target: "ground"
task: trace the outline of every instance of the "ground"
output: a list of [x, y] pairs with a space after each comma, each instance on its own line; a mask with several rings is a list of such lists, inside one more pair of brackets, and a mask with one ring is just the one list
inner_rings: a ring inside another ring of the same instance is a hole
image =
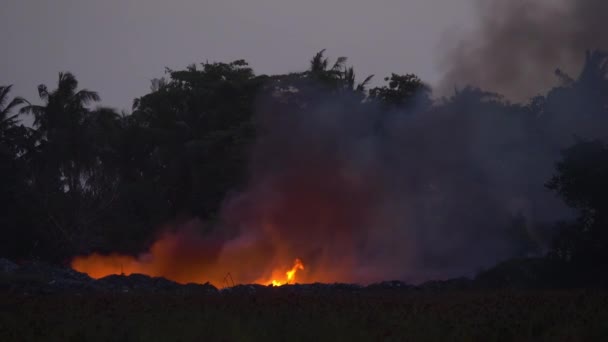
[[282, 291], [262, 293], [219, 293], [207, 295], [134, 294], [68, 294], [28, 295], [0, 294], [0, 341], [311, 341], [600, 341], [608, 339], [608, 293], [584, 291], [467, 291], [439, 293], [419, 293], [408, 291], [305, 293]]

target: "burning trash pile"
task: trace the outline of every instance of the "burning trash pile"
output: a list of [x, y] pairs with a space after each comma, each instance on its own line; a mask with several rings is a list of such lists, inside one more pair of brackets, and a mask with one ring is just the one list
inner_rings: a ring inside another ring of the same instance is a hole
[[[32, 262], [19, 265], [8, 260], [0, 258], [0, 291], [21, 295], [38, 295], [64, 293], [71, 294], [116, 293], [145, 293], [197, 295], [286, 293], [313, 294], [326, 294], [387, 291], [393, 291], [406, 292], [410, 291], [465, 290], [473, 288], [473, 280], [466, 279], [427, 283], [417, 286], [410, 285], [399, 281], [387, 281], [364, 286], [357, 284], [334, 283], [288, 284], [277, 285], [272, 283], [268, 284], [231, 284], [227, 286], [218, 288], [209, 283], [180, 283], [161, 277], [153, 277], [142, 274], [114, 274], [95, 279], [69, 268], [38, 262]], [[302, 265], [301, 261], [295, 264], [293, 269], [288, 271], [297, 270]]]
[[83, 273], [95, 279], [100, 279], [113, 275], [122, 275], [143, 274], [151, 277], [164, 278], [180, 284], [198, 283], [200, 284], [208, 282], [217, 288], [232, 287], [238, 284], [257, 284], [267, 286], [280, 286], [299, 282], [308, 281], [305, 266], [302, 259], [295, 257], [291, 266], [286, 258], [277, 257], [289, 254], [265, 243], [267, 236], [256, 238], [249, 236], [227, 241], [201, 235], [196, 228], [198, 223], [192, 222], [183, 226], [178, 231], [168, 231], [161, 235], [151, 246], [148, 251], [135, 256], [114, 253], [106, 255], [95, 253], [89, 255], [75, 257], [71, 262], [71, 269]]

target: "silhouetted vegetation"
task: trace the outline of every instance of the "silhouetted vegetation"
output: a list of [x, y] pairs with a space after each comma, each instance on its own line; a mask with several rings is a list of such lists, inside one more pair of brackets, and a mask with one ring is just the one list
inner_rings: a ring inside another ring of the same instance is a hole
[[[245, 61], [192, 65], [183, 70], [166, 70], [167, 78], [153, 80], [150, 92], [134, 101], [132, 113], [119, 113], [110, 108], [96, 106], [100, 100], [96, 92], [80, 88], [75, 75], [60, 72], [57, 84], [38, 86], [39, 104], [12, 96], [10, 86], [0, 87], [0, 176], [1, 188], [0, 225], [3, 237], [0, 246], [3, 256], [16, 259], [41, 259], [62, 262], [77, 254], [97, 251], [135, 253], [148, 246], [157, 228], [171, 221], [195, 217], [209, 223], [213, 230], [224, 200], [249, 182], [249, 157], [258, 136], [264, 133], [255, 114], [261, 106], [275, 113], [305, 110], [319, 99], [335, 96], [349, 100], [345, 106], [354, 111], [368, 110], [377, 117], [377, 135], [391, 134], [390, 118], [397, 116], [441, 117], [444, 124], [427, 126], [424, 120], [411, 120], [417, 133], [403, 138], [403, 151], [416, 148], [415, 140], [429, 139], [427, 148], [444, 149], [445, 159], [425, 158], [425, 150], [420, 150], [420, 163], [437, 170], [458, 170], [449, 177], [438, 177], [430, 188], [448, 188], [459, 193], [464, 201], [486, 198], [489, 191], [501, 196], [512, 184], [506, 181], [503, 189], [495, 189], [480, 170], [491, 167], [494, 175], [516, 178], [522, 188], [546, 185], [577, 213], [577, 217], [556, 222], [514, 215], [505, 224], [513, 241], [504, 242], [514, 246], [506, 257], [545, 257], [513, 262], [535, 274], [532, 281], [549, 288], [552, 284], [605, 284], [608, 255], [608, 149], [605, 140], [608, 130], [608, 63], [604, 52], [589, 52], [581, 74], [575, 78], [557, 72], [557, 85], [544, 96], [537, 97], [524, 104], [509, 103], [499, 95], [472, 88], [457, 89], [449, 98], [432, 100], [430, 88], [414, 74], [385, 77], [385, 84], [370, 88], [371, 75], [358, 84], [353, 69], [342, 56], [331, 64], [322, 51], [314, 56], [307, 71], [282, 75], [256, 75]], [[474, 133], [492, 138], [475, 147], [475, 154], [489, 163], [473, 170], [467, 154], [458, 155], [457, 151], [467, 150], [467, 130], [458, 128], [473, 123], [478, 129]], [[491, 208], [477, 208], [481, 214], [469, 213], [463, 208], [448, 208], [466, 224], [480, 226], [493, 224], [482, 215], [493, 213]], [[501, 283], [502, 275], [517, 271], [504, 265], [479, 275], [487, 284]], [[425, 187], [416, 178], [403, 181], [410, 190]], [[514, 170], [500, 162], [517, 160], [523, 166]], [[554, 175], [550, 180], [537, 170], [549, 170], [556, 164]], [[26, 115], [34, 119], [31, 128], [19, 122]], [[474, 182], [482, 185], [478, 190], [464, 186]], [[561, 161], [554, 158], [563, 150]]]

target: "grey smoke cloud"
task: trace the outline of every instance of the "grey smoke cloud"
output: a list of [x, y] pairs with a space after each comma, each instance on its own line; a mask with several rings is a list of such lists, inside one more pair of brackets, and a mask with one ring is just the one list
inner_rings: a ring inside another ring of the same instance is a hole
[[[337, 281], [366, 283], [390, 279], [402, 279], [414, 282], [472, 274], [501, 260], [534, 251], [521, 246], [534, 240], [532, 224], [556, 217], [551, 211], [560, 204], [542, 187], [552, 168], [551, 161], [532, 154], [538, 146], [531, 147], [533, 136], [526, 129], [526, 117], [515, 114], [515, 108], [499, 106], [489, 100], [467, 100], [464, 95], [447, 106], [385, 113], [374, 104], [361, 105], [358, 99], [343, 95], [328, 95], [313, 88], [300, 91], [298, 95], [311, 100], [305, 108], [275, 100], [263, 101], [256, 116], [261, 134], [252, 153], [249, 186], [244, 192], [226, 201], [222, 231], [234, 229], [236, 236], [254, 233], [259, 240], [268, 242], [269, 260], [303, 259], [308, 268], [299, 277], [299, 281]], [[518, 227], [511, 225], [518, 214], [529, 220]]]
[[453, 42], [442, 50], [441, 67], [445, 73], [442, 85], [442, 93], [453, 91], [455, 86], [460, 87], [472, 85], [502, 94], [511, 99], [522, 100], [546, 91], [555, 81], [554, 71], [558, 68], [571, 75], [576, 75], [583, 61], [584, 51], [588, 49], [608, 49], [608, 38], [605, 33], [608, 26], [608, 2], [601, 0], [544, 0], [540, 1], [526, 0], [476, 0], [476, 27], [466, 35], [454, 37]]
[[[501, 260], [527, 254], [529, 240], [538, 240], [532, 225], [562, 218], [568, 214], [563, 205], [542, 186], [553, 173], [553, 163], [559, 156], [559, 149], [572, 143], [571, 134], [578, 133], [585, 137], [604, 134], [597, 116], [579, 117], [576, 108], [586, 97], [553, 102], [561, 109], [570, 107], [557, 116], [533, 116], [517, 104], [508, 106], [467, 91], [429, 110], [412, 109], [387, 113], [371, 104], [362, 107], [357, 100], [346, 96], [330, 96], [312, 87], [307, 108], [261, 100], [256, 116], [260, 134], [251, 156], [249, 187], [241, 193], [227, 199], [221, 217], [221, 249], [217, 262], [223, 271], [246, 260], [239, 251], [244, 244], [258, 256], [254, 262], [262, 265], [302, 258], [307, 266], [298, 281], [338, 281], [369, 282], [394, 278], [415, 281], [472, 274]], [[553, 71], [558, 66], [575, 75], [587, 48], [602, 47], [601, 27], [606, 5], [601, 1], [527, 2], [496, 0], [479, 4], [480, 27], [452, 50], [448, 46], [446, 84], [472, 84], [522, 99], [556, 82]], [[511, 223], [519, 214], [527, 220], [518, 226]], [[256, 274], [250, 276], [236, 275], [252, 282]], [[378, 53], [391, 54], [378, 47]]]

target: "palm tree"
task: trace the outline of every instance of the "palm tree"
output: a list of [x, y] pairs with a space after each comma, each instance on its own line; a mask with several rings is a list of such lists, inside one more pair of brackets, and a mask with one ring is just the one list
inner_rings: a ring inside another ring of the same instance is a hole
[[7, 153], [11, 155], [11, 158], [15, 158], [24, 146], [29, 131], [23, 126], [17, 126], [19, 114], [12, 114], [13, 110], [18, 106], [27, 102], [20, 97], [16, 97], [9, 101], [9, 94], [12, 86], [8, 86], [0, 86], [0, 149], [2, 149], [2, 153]]
[[86, 168], [92, 166], [93, 157], [90, 153], [91, 147], [91, 140], [87, 138], [85, 126], [90, 113], [87, 107], [90, 103], [99, 101], [100, 99], [97, 93], [86, 89], [77, 90], [78, 82], [72, 73], [59, 73], [57, 88], [50, 92], [47, 86], [42, 84], [38, 86], [38, 93], [40, 98], [46, 105], [28, 105], [22, 108], [20, 112], [33, 115], [36, 132], [46, 155], [51, 156], [50, 160], [60, 174], [60, 178], [65, 178], [70, 192], [78, 192], [81, 188], [81, 175]]
[[11, 115], [12, 110], [16, 107], [27, 102], [23, 98], [19, 97], [14, 97], [9, 103], [9, 94], [13, 85], [8, 86], [0, 86], [0, 130], [4, 131], [9, 128], [14, 126], [18, 122], [17, 118], [19, 114]]
[[356, 79], [353, 66], [344, 70], [342, 74], [342, 78], [346, 89], [351, 90], [358, 93], [365, 93], [367, 86], [374, 76], [375, 75], [370, 75], [365, 78], [361, 83], [355, 85], [355, 79]]
[[102, 109], [99, 113], [91, 111], [88, 106], [100, 100], [98, 93], [84, 89], [78, 89], [78, 82], [72, 73], [59, 73], [56, 89], [51, 90], [44, 84], [38, 85], [38, 93], [43, 105], [29, 105], [22, 107], [20, 113], [34, 115], [33, 146], [26, 155], [32, 175], [32, 185], [38, 205], [48, 223], [61, 238], [58, 243], [66, 243], [66, 248], [78, 248], [88, 243], [91, 212], [91, 206], [97, 198], [91, 192], [96, 175], [100, 173], [99, 157], [100, 153], [98, 134], [90, 134], [95, 130], [102, 126], [102, 122], [113, 115]]
[[327, 68], [329, 64], [328, 58], [324, 58], [324, 54], [327, 49], [323, 49], [316, 54], [310, 62], [310, 69], [309, 69], [311, 73], [321, 73], [332, 72], [339, 73], [343, 68], [347, 60], [347, 57], [338, 57], [332, 68], [328, 70]]
[[49, 93], [47, 86], [43, 84], [38, 86], [38, 92], [40, 99], [47, 103], [43, 106], [35, 105], [29, 105], [22, 108], [20, 112], [34, 115], [34, 126], [46, 134], [50, 133], [56, 129], [61, 129], [64, 124], [80, 124], [85, 118], [87, 111], [86, 106], [93, 102], [99, 102], [100, 98], [97, 93], [86, 89], [82, 89], [77, 92], [78, 82], [73, 74], [69, 73], [59, 73], [57, 89]]
[[311, 60], [309, 69], [307, 74], [310, 75], [325, 84], [331, 85], [340, 90], [352, 91], [359, 93], [365, 93], [366, 87], [373, 77], [373, 75], [368, 76], [364, 81], [359, 84], [355, 84], [355, 75], [353, 67], [346, 67], [347, 57], [338, 57], [336, 61], [331, 68], [328, 69], [329, 63], [329, 59], [324, 57], [325, 49], [323, 49], [316, 54]]

